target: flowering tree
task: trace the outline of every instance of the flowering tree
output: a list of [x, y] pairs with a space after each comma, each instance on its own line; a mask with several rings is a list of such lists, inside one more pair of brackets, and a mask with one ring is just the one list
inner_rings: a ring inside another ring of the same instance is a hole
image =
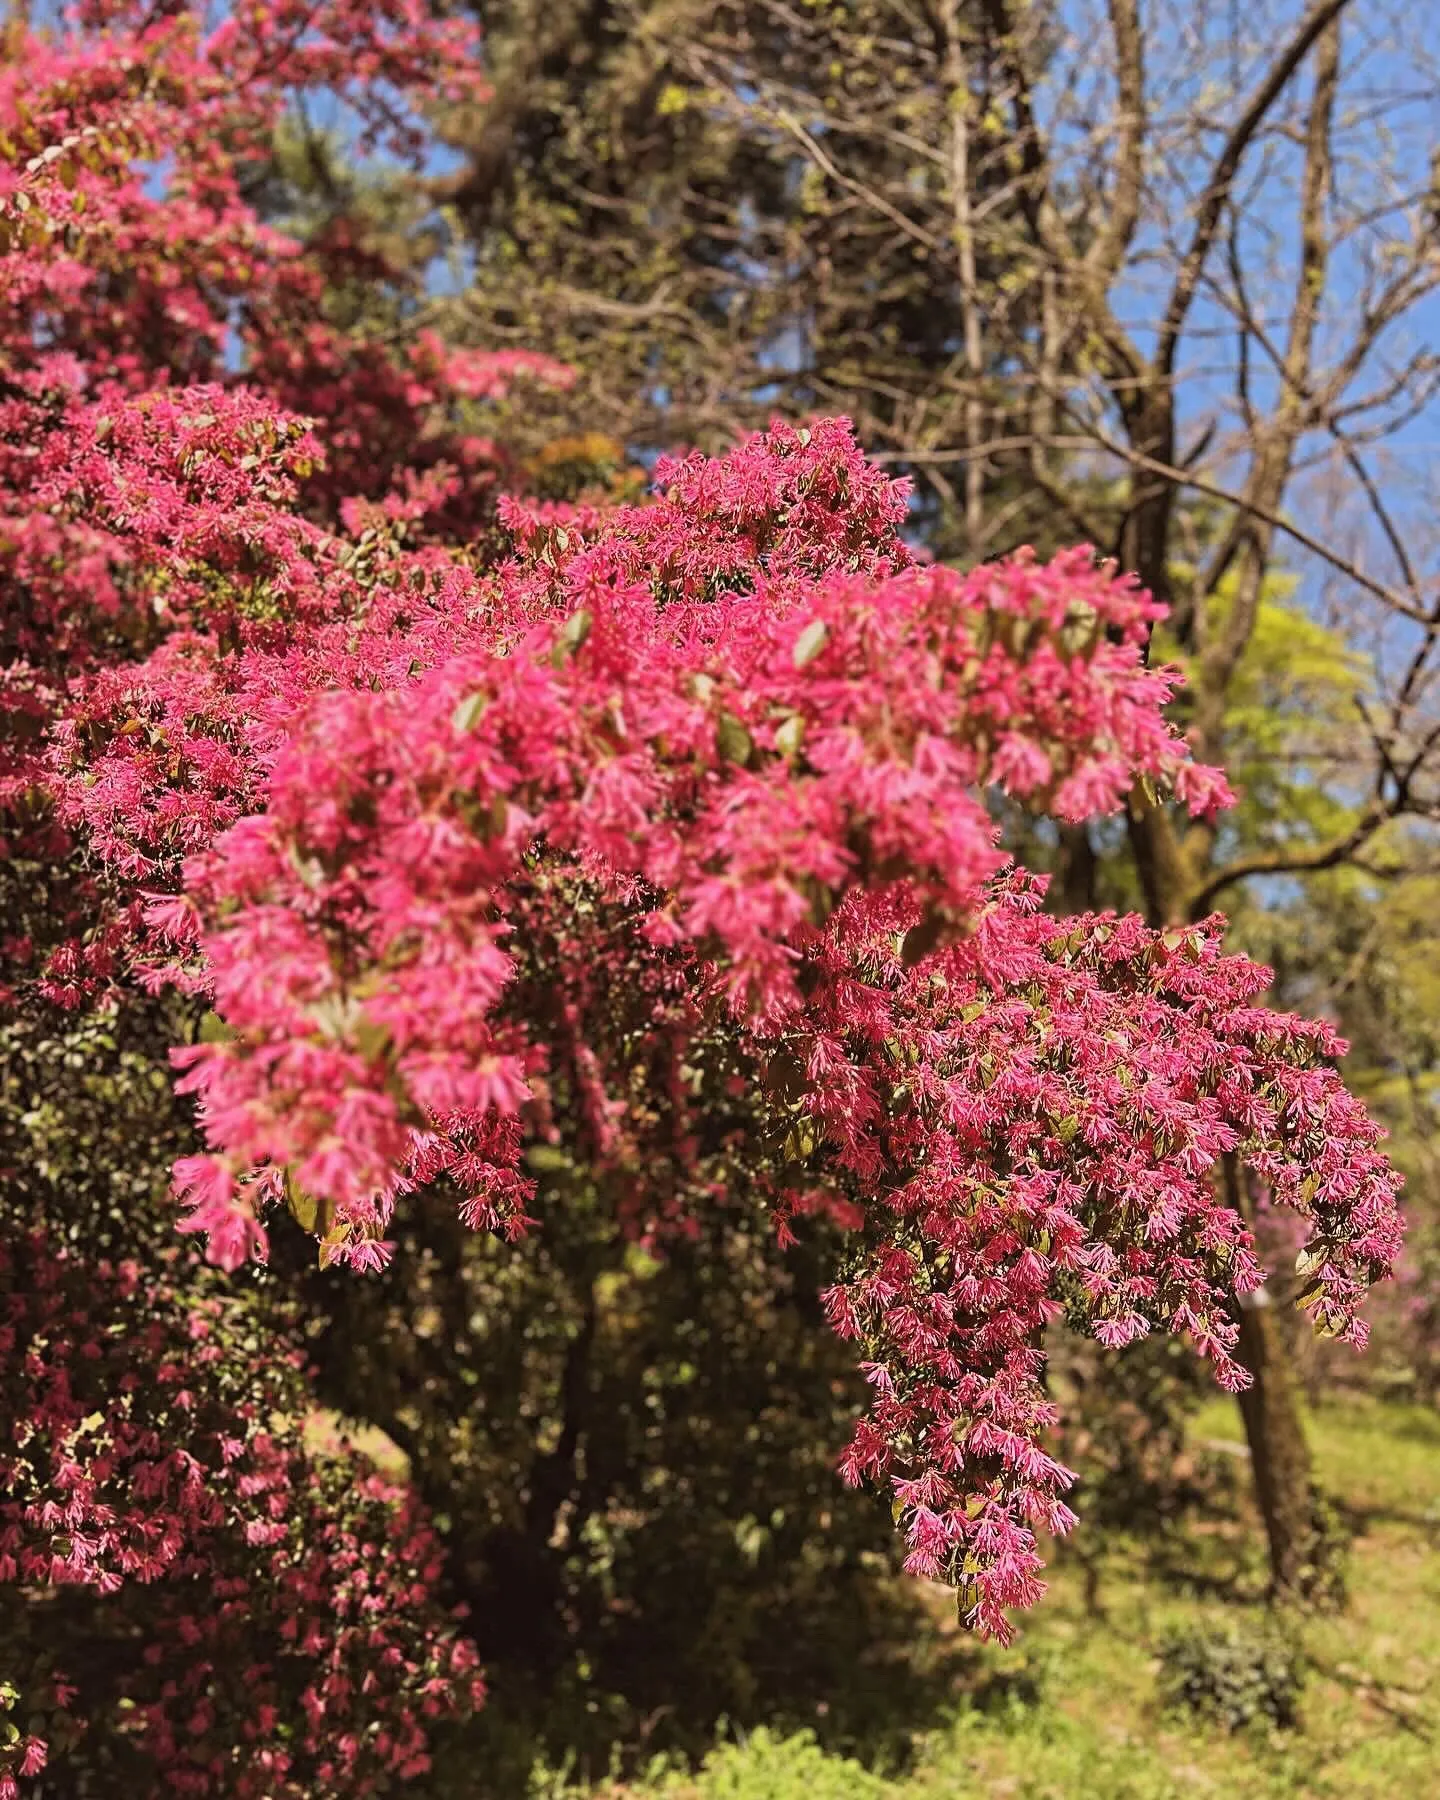
[[[478, 81], [472, 46], [415, 0], [380, 8], [254, 0], [202, 40], [187, 13], [97, 5], [5, 66], [0, 115], [15, 161], [6, 183], [0, 488], [6, 596], [1, 791], [11, 863], [28, 871], [29, 911], [2, 945], [15, 1015], [178, 992], [206, 1019], [173, 1053], [207, 1144], [175, 1165], [184, 1219], [222, 1271], [266, 1256], [268, 1219], [284, 1207], [358, 1275], [385, 1264], [396, 1207], [433, 1205], [442, 1177], [472, 1227], [520, 1237], [537, 1183], [578, 1161], [601, 1173], [636, 1237], [658, 1241], [738, 1193], [766, 1201], [783, 1236], [825, 1213], [852, 1246], [825, 1297], [834, 1329], [857, 1344], [874, 1395], [841, 1462], [846, 1478], [887, 1488], [916, 1572], [955, 1584], [968, 1622], [996, 1636], [1039, 1594], [1037, 1533], [1071, 1526], [1043, 1382], [1043, 1328], [1063, 1309], [1106, 1346], [1180, 1333], [1235, 1387], [1236, 1298], [1261, 1281], [1250, 1234], [1216, 1178], [1221, 1164], [1305, 1220], [1303, 1301], [1324, 1333], [1363, 1342], [1357, 1305], [1399, 1250], [1396, 1181], [1334, 1069], [1331, 1031], [1260, 1007], [1266, 971], [1221, 951], [1221, 921], [1157, 933], [1133, 917], [1048, 918], [1039, 882], [1006, 858], [988, 802], [1002, 792], [1059, 821], [1115, 809], [1135, 783], [1207, 814], [1228, 797], [1163, 720], [1175, 677], [1143, 662], [1155, 605], [1087, 550], [958, 572], [922, 565], [905, 545], [906, 490], [866, 463], [843, 420], [759, 434], [725, 458], [664, 460], [644, 504], [544, 504], [497, 491], [505, 459], [469, 430], [469, 413], [519, 375], [564, 381], [553, 364], [342, 333], [325, 318], [322, 256], [267, 233], [244, 202], [243, 177], [294, 89], [342, 84], [365, 129], [406, 148], [405, 90]], [[474, 1699], [471, 1653], [432, 1609], [426, 1532], [404, 1497], [364, 1479], [342, 1501], [299, 1437], [304, 1359], [287, 1343], [233, 1367], [225, 1287], [146, 1279], [40, 1217], [5, 1248], [0, 1349], [19, 1429], [0, 1520], [3, 1578], [108, 1596], [155, 1585], [144, 1670], [123, 1692], [138, 1750], [192, 1791], [343, 1793], [424, 1766], [423, 1718]], [[47, 1668], [42, 1642], [26, 1701], [65, 1709], [71, 1673]], [[44, 1733], [19, 1729], [0, 1769], [40, 1767]], [[226, 1633], [245, 1630], [269, 1646], [237, 1669]], [[173, 160], [156, 195], [136, 166]]]
[[[518, 376], [565, 380], [545, 358], [477, 355], [417, 333], [383, 342], [340, 330], [326, 313], [326, 283], [358, 253], [341, 241], [303, 247], [265, 227], [245, 197], [280, 116], [298, 90], [340, 91], [367, 137], [405, 155], [420, 143], [407, 94], [459, 101], [478, 88], [474, 42], [423, 5], [236, 5], [209, 37], [185, 8], [86, 4], [50, 33], [9, 25], [0, 68], [0, 844], [4, 899], [6, 1154], [36, 1157], [5, 1171], [0, 1317], [5, 1423], [0, 1471], [0, 1795], [56, 1760], [127, 1791], [352, 1794], [426, 1767], [429, 1723], [479, 1699], [474, 1651], [436, 1601], [436, 1543], [412, 1498], [358, 1462], [312, 1453], [300, 1321], [256, 1316], [252, 1295], [222, 1291], [155, 1237], [146, 1204], [155, 1154], [180, 1147], [173, 1130], [141, 1131], [147, 1062], [135, 1045], [156, 1009], [124, 974], [135, 872], [111, 880], [66, 806], [53, 757], [76, 700], [158, 653], [181, 669], [266, 643], [266, 619], [316, 606], [335, 571], [374, 518], [391, 531], [467, 530], [488, 513], [501, 454], [473, 432], [473, 413]], [[34, 1140], [56, 1104], [88, 1155], [66, 1161]], [[327, 421], [325, 470], [312, 431], [283, 410], [301, 392], [310, 418]], [[37, 1093], [56, 1062], [65, 1078], [58, 1103]], [[54, 1039], [56, 1012], [93, 1021]]]

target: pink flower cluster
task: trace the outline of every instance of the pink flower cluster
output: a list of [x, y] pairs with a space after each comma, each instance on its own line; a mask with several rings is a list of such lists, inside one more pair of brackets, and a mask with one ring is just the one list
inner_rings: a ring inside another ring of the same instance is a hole
[[[437, 1541], [410, 1498], [355, 1460], [322, 1464], [304, 1448], [302, 1358], [293, 1343], [274, 1343], [267, 1358], [236, 1356], [245, 1318], [232, 1301], [195, 1298], [167, 1282], [143, 1281], [137, 1264], [85, 1261], [40, 1237], [0, 1244], [0, 1380], [18, 1428], [0, 1455], [0, 1583], [84, 1591], [96, 1604], [95, 1634], [124, 1625], [105, 1613], [136, 1583], [152, 1589], [147, 1639], [131, 1657], [119, 1693], [91, 1692], [85, 1673], [52, 1673], [43, 1692], [24, 1694], [25, 1708], [82, 1732], [119, 1707], [122, 1731], [176, 1793], [311, 1797], [368, 1793], [427, 1768], [429, 1721], [469, 1709], [483, 1697], [473, 1648], [431, 1598], [440, 1569]], [[45, 1740], [34, 1734], [0, 1754], [0, 1795], [15, 1795], [14, 1779], [44, 1767]]]
[[[1205, 810], [1227, 798], [1219, 776], [1194, 766], [1161, 717], [1174, 677], [1139, 656], [1151, 602], [1084, 551], [960, 573], [915, 565], [898, 536], [905, 494], [866, 465], [841, 422], [800, 433], [779, 425], [724, 459], [662, 466], [653, 503], [562, 518], [506, 503], [517, 554], [483, 576], [420, 575], [398, 551], [344, 640], [295, 618], [289, 646], [232, 657], [222, 714], [270, 725], [225, 736], [224, 793], [242, 816], [186, 862], [177, 895], [150, 904], [151, 929], [210, 996], [223, 1028], [178, 1055], [213, 1148], [177, 1170], [189, 1218], [225, 1267], [265, 1251], [264, 1211], [283, 1202], [318, 1231], [325, 1259], [380, 1267], [393, 1206], [442, 1174], [460, 1186], [471, 1223], [521, 1230], [537, 1142], [625, 1170], [637, 1229], [675, 1222], [677, 1196], [713, 1193], [714, 1090], [696, 1076], [719, 1036], [752, 1098], [726, 1169], [765, 1191], [781, 1221], [821, 1208], [855, 1229], [857, 1266], [828, 1296], [835, 1328], [863, 1343], [876, 1399], [844, 1461], [848, 1476], [889, 1480], [905, 1518], [913, 1569], [961, 1584], [975, 1625], [1003, 1636], [1006, 1610], [1038, 1594], [1036, 1531], [1066, 1528], [1065, 1472], [1045, 1451], [1042, 1328], [1064, 1305], [1115, 1346], [1155, 1328], [1186, 1333], [1232, 1385], [1233, 1297], [1260, 1280], [1247, 1231], [1215, 1194], [1216, 1162], [1232, 1152], [1310, 1225], [1311, 1305], [1323, 1330], [1360, 1341], [1356, 1305], [1399, 1248], [1395, 1185], [1373, 1127], [1328, 1066], [1339, 1047], [1325, 1029], [1261, 1009], [1266, 972], [1221, 952], [1219, 923], [1161, 935], [1132, 918], [1053, 922], [999, 848], [985, 797], [998, 789], [1064, 819], [1114, 809], [1141, 776]], [[127, 817], [124, 774], [147, 756], [142, 734], [120, 732], [87, 768], [118, 866], [166, 815], [153, 768]], [[187, 773], [168, 866], [195, 848], [212, 795], [196, 760]], [[169, 661], [132, 675], [164, 705]], [[291, 673], [283, 721], [268, 708], [279, 665]]]
[[[67, 708], [76, 676], [124, 667], [157, 645], [192, 662], [191, 629], [214, 645], [254, 641], [319, 596], [331, 620], [366, 572], [327, 531], [348, 520], [417, 542], [435, 531], [466, 532], [491, 515], [504, 452], [477, 431], [477, 411], [524, 381], [564, 386], [570, 373], [547, 357], [449, 346], [431, 332], [378, 338], [339, 328], [325, 310], [329, 282], [374, 274], [375, 257], [343, 219], [304, 247], [261, 223], [243, 192], [245, 159], [265, 155], [273, 129], [299, 90], [342, 90], [356, 117], [416, 148], [407, 103], [462, 99], [484, 89], [472, 28], [414, 0], [380, 6], [251, 4], [232, 8], [208, 38], [194, 9], [99, 2], [69, 10], [68, 27], [15, 39], [0, 66], [0, 120], [9, 158], [0, 171], [0, 572], [7, 594], [0, 674], [0, 850], [60, 865], [66, 853], [39, 739]], [[96, 896], [69, 877], [54, 892], [43, 932], [13, 931], [0, 956], [11, 973], [56, 1004], [79, 1005], [114, 973], [115, 926], [94, 920]], [[382, 268], [379, 276], [399, 289], [414, 277]]]
[[863, 995], [851, 986], [807, 1048], [813, 1102], [846, 1183], [875, 1193], [863, 1254], [826, 1300], [836, 1330], [862, 1344], [874, 1397], [844, 1460], [848, 1480], [888, 1478], [904, 1517], [912, 1570], [960, 1586], [976, 1626], [1005, 1637], [1005, 1609], [1037, 1598], [1035, 1531], [1064, 1532], [1073, 1521], [1061, 1498], [1071, 1476], [1044, 1449], [1056, 1416], [1043, 1388], [1043, 1326], [1061, 1313], [1114, 1348], [1159, 1329], [1186, 1335], [1231, 1390], [1249, 1379], [1229, 1355], [1237, 1336], [1232, 1299], [1263, 1279], [1241, 1218], [1216, 1200], [1215, 1173], [1223, 1155], [1238, 1155], [1277, 1203], [1298, 1213], [1308, 1245], [1306, 1304], [1322, 1332], [1364, 1345], [1356, 1308], [1372, 1282], [1389, 1271], [1401, 1245], [1394, 1174], [1376, 1147], [1380, 1134], [1328, 1064], [1341, 1048], [1327, 1028], [1257, 1006], [1269, 972], [1221, 950], [1221, 919], [1185, 931], [1151, 932], [1136, 917], [1092, 916], [1057, 922], [1038, 911], [1039, 885], [1016, 877], [999, 885], [970, 939], [906, 969], [895, 938], [907, 915], [859, 903], [821, 953], [837, 980], [860, 964], [870, 972]]
[[[971, 920], [981, 885], [1003, 865], [982, 793], [992, 783], [1073, 816], [1118, 800], [1135, 769], [1213, 798], [1215, 779], [1192, 767], [1158, 715], [1171, 678], [1141, 668], [1135, 643], [1147, 606], [1082, 552], [1044, 570], [1026, 563], [971, 576], [911, 567], [892, 534], [904, 497], [867, 472], [845, 430], [831, 425], [805, 443], [780, 429], [720, 465], [688, 465], [671, 501], [617, 512], [594, 535], [555, 525], [497, 574], [481, 643], [389, 688], [334, 686], [316, 698], [264, 774], [263, 809], [232, 827], [187, 873], [189, 912], [161, 909], [170, 932], [193, 930], [217, 1009], [234, 1035], [186, 1056], [219, 1157], [184, 1172], [206, 1220], [224, 1221], [233, 1254], [249, 1168], [282, 1169], [334, 1214], [337, 1248], [376, 1241], [420, 1130], [518, 1113], [541, 1045], [503, 1003], [511, 975], [509, 889], [540, 847], [607, 882], [640, 883], [652, 897], [642, 932], [653, 952], [692, 956], [696, 984], [713, 986], [736, 1023], [763, 1040], [803, 1023], [802, 942], [853, 888], [894, 888], [951, 932]], [[692, 531], [687, 508], [724, 506], [715, 527]]]

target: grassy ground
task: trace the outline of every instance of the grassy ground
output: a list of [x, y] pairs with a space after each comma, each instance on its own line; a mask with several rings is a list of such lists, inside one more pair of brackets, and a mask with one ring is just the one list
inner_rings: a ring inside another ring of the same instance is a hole
[[[604, 1800], [935, 1800], [983, 1795], [988, 1800], [1236, 1800], [1356, 1800], [1397, 1794], [1413, 1800], [1440, 1793], [1440, 1416], [1417, 1408], [1350, 1400], [1326, 1404], [1311, 1416], [1311, 1435], [1320, 1476], [1356, 1534], [1349, 1566], [1350, 1604], [1340, 1617], [1307, 1619], [1294, 1627], [1309, 1671], [1294, 1731], [1255, 1726], [1238, 1733], [1164, 1712], [1157, 1691], [1158, 1651], [1168, 1632], [1199, 1627], [1265, 1630], [1265, 1611], [1256, 1601], [1255, 1522], [1193, 1538], [1182, 1566], [1161, 1579], [1136, 1558], [1117, 1554], [1103, 1566], [1098, 1618], [1088, 1608], [1079, 1569], [1058, 1568], [1051, 1593], [1013, 1648], [982, 1652], [1003, 1702], [981, 1711], [961, 1706], [949, 1727], [925, 1739], [908, 1774], [886, 1778], [819, 1751], [811, 1741], [755, 1734], [744, 1744], [721, 1745], [698, 1776], [657, 1771], [642, 1789], [603, 1789]], [[1218, 1399], [1196, 1422], [1197, 1438], [1228, 1441], [1238, 1435], [1233, 1403]], [[535, 1799], [575, 1792], [556, 1779], [537, 1777]]]

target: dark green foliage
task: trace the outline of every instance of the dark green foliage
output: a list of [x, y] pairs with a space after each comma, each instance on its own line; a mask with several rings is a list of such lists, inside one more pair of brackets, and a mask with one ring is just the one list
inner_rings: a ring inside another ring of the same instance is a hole
[[439, 1197], [378, 1280], [314, 1276], [311, 1288], [323, 1397], [338, 1410], [377, 1423], [401, 1449], [448, 1542], [455, 1595], [469, 1603], [493, 1696], [465, 1757], [518, 1777], [538, 1752], [596, 1775], [642, 1751], [704, 1752], [720, 1720], [814, 1725], [827, 1744], [871, 1754], [902, 1751], [915, 1727], [933, 1722], [946, 1667], [919, 1590], [897, 1577], [889, 1516], [869, 1498], [845, 1491], [833, 1467], [858, 1400], [856, 1376], [818, 1314], [821, 1246], [781, 1253], [759, 1209], [716, 1204], [695, 1241], [672, 1241], [655, 1257], [626, 1242], [603, 1199], [581, 1181], [547, 1190], [532, 1239], [512, 1247], [464, 1231]]
[[0, 1168], [4, 1177], [7, 1228], [42, 1223], [64, 1241], [98, 1255], [133, 1256], [165, 1249], [172, 1259], [179, 1247], [167, 1193], [172, 1162], [194, 1144], [189, 1105], [175, 1097], [167, 1048], [192, 1029], [178, 1007], [135, 999], [124, 1006], [86, 1014], [11, 1015], [0, 1027]]
[[1161, 1649], [1161, 1692], [1168, 1706], [1215, 1720], [1232, 1732], [1263, 1723], [1286, 1730], [1297, 1723], [1298, 1705], [1305, 1677], [1305, 1663], [1297, 1646], [1276, 1631], [1250, 1631], [1234, 1625], [1216, 1631], [1196, 1626], [1169, 1636]]
[[[1000, 551], [1017, 541], [1046, 540], [1059, 523], [1012, 447], [1028, 398], [1018, 362], [988, 355], [970, 372], [962, 340], [963, 297], [956, 262], [955, 122], [965, 89], [971, 200], [986, 210], [976, 283], [1020, 334], [1034, 329], [1038, 287], [1014, 183], [1016, 139], [1006, 60], [987, 34], [984, 8], [963, 0], [953, 20], [973, 46], [967, 74], [957, 70], [939, 11], [896, 0], [810, 0], [804, 7], [752, 0], [471, 0], [484, 29], [495, 94], [487, 104], [442, 123], [465, 166], [436, 185], [444, 215], [474, 243], [474, 265], [459, 296], [435, 303], [449, 330], [477, 333], [483, 341], [544, 347], [579, 370], [569, 414], [637, 449], [692, 444], [716, 451], [772, 416], [851, 415], [869, 449], [915, 476], [918, 525], [942, 555]], [[996, 514], [981, 543], [971, 544], [960, 519], [966, 471], [943, 451], [962, 440], [976, 398], [985, 440], [1012, 443], [985, 464], [984, 485]], [[517, 423], [521, 439], [555, 431], [555, 405]]]
[[824, 1325], [816, 1296], [827, 1258], [817, 1238], [784, 1254], [760, 1205], [715, 1203], [696, 1241], [675, 1240], [651, 1257], [625, 1239], [614, 1198], [572, 1169], [547, 1171], [538, 1228], [516, 1247], [470, 1232], [455, 1219], [454, 1196], [434, 1195], [383, 1278], [318, 1273], [309, 1244], [280, 1235], [270, 1269], [222, 1276], [193, 1262], [193, 1245], [176, 1235], [168, 1177], [173, 1159], [196, 1148], [189, 1102], [175, 1098], [167, 1048], [197, 1029], [184, 1008], [134, 997], [95, 1015], [12, 1018], [0, 1033], [0, 1145], [6, 1230], [42, 1221], [88, 1255], [126, 1256], [232, 1303], [242, 1363], [303, 1312], [320, 1375], [317, 1399], [360, 1426], [379, 1426], [402, 1451], [449, 1550], [448, 1597], [468, 1602], [495, 1699], [456, 1750], [457, 1792], [470, 1794], [477, 1759], [509, 1794], [539, 1752], [603, 1772], [614, 1753], [704, 1752], [720, 1718], [812, 1725], [839, 1748], [901, 1753], [913, 1728], [932, 1723], [946, 1683], [946, 1665], [919, 1592], [897, 1575], [892, 1522], [872, 1498], [846, 1492], [833, 1468], [861, 1395], [853, 1364]]

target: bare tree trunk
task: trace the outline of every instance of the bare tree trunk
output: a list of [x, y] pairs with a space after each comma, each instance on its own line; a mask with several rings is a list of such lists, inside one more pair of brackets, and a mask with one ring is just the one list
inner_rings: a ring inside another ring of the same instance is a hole
[[[1237, 1358], [1252, 1376], [1252, 1385], [1238, 1396], [1253, 1472], [1255, 1491], [1267, 1538], [1273, 1595], [1277, 1598], [1303, 1597], [1314, 1559], [1316, 1524], [1311, 1482], [1312, 1466], [1293, 1376], [1270, 1291], [1264, 1288], [1242, 1300]], [[1223, 1174], [1226, 1198], [1253, 1229], [1254, 1217], [1234, 1154], [1225, 1156]]]
[[[1251, 1384], [1238, 1398], [1251, 1461], [1256, 1497], [1267, 1537], [1271, 1592], [1277, 1598], [1300, 1597], [1313, 1570], [1316, 1525], [1309, 1453], [1299, 1408], [1293, 1367], [1277, 1318], [1273, 1295], [1268, 1288], [1243, 1298], [1236, 1358], [1251, 1376]], [[1193, 867], [1166, 810], [1137, 791], [1130, 799], [1128, 810], [1130, 837], [1152, 925], [1189, 924], [1193, 909]], [[1254, 1228], [1254, 1217], [1235, 1156], [1224, 1158], [1223, 1178], [1226, 1201]]]
[[[1291, 1374], [1275, 1322], [1273, 1305], [1246, 1304], [1242, 1309], [1238, 1356], [1253, 1378], [1252, 1386], [1239, 1395], [1239, 1404], [1251, 1457], [1256, 1495], [1267, 1535], [1273, 1592], [1278, 1596], [1297, 1596], [1304, 1591], [1315, 1529], [1311, 1487], [1311, 1463]], [[1263, 1291], [1247, 1300], [1266, 1297]]]

